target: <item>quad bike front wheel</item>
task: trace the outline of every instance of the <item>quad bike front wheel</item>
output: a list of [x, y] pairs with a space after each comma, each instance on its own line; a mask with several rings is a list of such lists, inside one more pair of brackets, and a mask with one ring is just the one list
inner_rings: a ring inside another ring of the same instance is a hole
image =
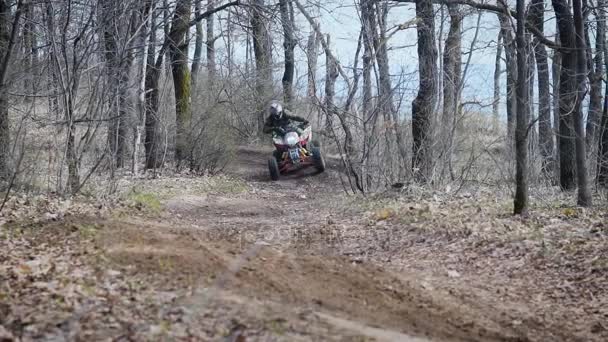
[[311, 151], [314, 164], [314, 165], [318, 172], [320, 173], [324, 172], [326, 167], [324, 158], [320, 147], [314, 146], [313, 147]]
[[269, 172], [271, 180], [275, 181], [279, 180], [280, 174], [278, 163], [275, 157], [273, 157], [268, 159], [268, 164]]

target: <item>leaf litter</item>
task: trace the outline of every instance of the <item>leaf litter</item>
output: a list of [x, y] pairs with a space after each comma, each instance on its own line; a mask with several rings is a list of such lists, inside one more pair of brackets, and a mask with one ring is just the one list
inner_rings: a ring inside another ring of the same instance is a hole
[[[436, 192], [395, 192], [369, 197], [346, 197], [331, 190], [337, 183], [331, 174], [308, 178], [296, 178], [273, 184], [251, 178], [187, 178], [174, 176], [150, 180], [122, 180], [121, 190], [115, 197], [92, 198], [12, 197], [1, 217], [0, 240], [0, 341], [141, 340], [390, 340], [387, 336], [417, 336], [427, 340], [522, 341], [605, 341], [608, 337], [608, 214], [605, 208], [583, 210], [558, 202], [534, 208], [526, 218], [511, 217], [509, 197], [487, 190], [461, 195]], [[293, 196], [294, 189], [305, 190], [306, 196]]]

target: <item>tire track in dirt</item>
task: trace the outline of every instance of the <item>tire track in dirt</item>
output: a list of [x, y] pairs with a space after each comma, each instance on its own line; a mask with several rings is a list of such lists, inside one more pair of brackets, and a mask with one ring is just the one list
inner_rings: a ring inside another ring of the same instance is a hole
[[[168, 286], [181, 292], [181, 304], [190, 312], [208, 312], [212, 307], [221, 312], [220, 306], [237, 306], [242, 314], [237, 320], [248, 322], [249, 330], [268, 330], [260, 320], [262, 313], [270, 311], [276, 316], [287, 317], [286, 324], [294, 328], [286, 336], [294, 338], [293, 332], [307, 340], [342, 340], [355, 336], [381, 341], [517, 341], [526, 339], [514, 329], [502, 326], [482, 312], [460, 316], [460, 303], [438, 296], [419, 284], [415, 274], [406, 277], [396, 275], [380, 266], [355, 264], [337, 253], [328, 245], [325, 253], [310, 252], [307, 230], [320, 228], [337, 213], [331, 211], [331, 202], [339, 200], [341, 190], [336, 173], [331, 170], [318, 176], [306, 171], [289, 176], [278, 182], [271, 182], [264, 167], [269, 151], [242, 149], [229, 168], [234, 176], [247, 180], [251, 190], [244, 194], [231, 195], [177, 196], [164, 202], [166, 213], [156, 223], [127, 221], [110, 223], [123, 228], [119, 235], [108, 230], [104, 242], [115, 261], [138, 266], [138, 272], [148, 272], [160, 286]], [[195, 313], [189, 320], [196, 322], [210, 317], [197, 317]], [[158, 265], [163, 263], [173, 265], [160, 271]], [[188, 294], [184, 293], [187, 288], [195, 288]], [[141, 241], [129, 237], [130, 232]], [[114, 240], [121, 235], [122, 242]]]

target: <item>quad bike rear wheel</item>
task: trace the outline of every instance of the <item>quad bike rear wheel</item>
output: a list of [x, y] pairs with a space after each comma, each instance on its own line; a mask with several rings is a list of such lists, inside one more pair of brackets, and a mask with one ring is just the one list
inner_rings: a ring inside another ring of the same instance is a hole
[[316, 168], [319, 173], [320, 173], [324, 172], [326, 167], [324, 158], [320, 147], [314, 146], [313, 146], [311, 152], [312, 150], [312, 156], [315, 168]]
[[271, 180], [275, 181], [279, 180], [280, 174], [278, 163], [275, 157], [273, 157], [268, 159], [268, 164], [269, 172]]

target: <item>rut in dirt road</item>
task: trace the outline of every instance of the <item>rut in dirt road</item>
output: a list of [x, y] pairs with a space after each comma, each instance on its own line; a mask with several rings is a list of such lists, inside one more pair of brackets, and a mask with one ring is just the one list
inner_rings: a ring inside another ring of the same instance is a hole
[[[214, 286], [231, 293], [244, 301], [255, 298], [265, 298], [278, 304], [282, 310], [311, 310], [316, 318], [337, 329], [383, 341], [402, 340], [419, 341], [411, 335], [442, 340], [500, 340], [517, 336], [514, 332], [505, 331], [499, 326], [485, 318], [479, 318], [483, 330], [459, 316], [456, 303], [438, 304], [436, 295], [427, 293], [415, 280], [401, 278], [373, 265], [360, 265], [342, 257], [349, 254], [341, 239], [348, 231], [368, 229], [364, 227], [348, 226], [343, 208], [334, 205], [344, 199], [337, 172], [333, 170], [320, 174], [306, 170], [285, 177], [277, 182], [270, 181], [264, 161], [269, 152], [244, 148], [229, 169], [236, 176], [246, 180], [252, 189], [246, 195], [231, 197], [209, 195], [204, 197], [178, 196], [166, 202], [166, 207], [181, 223], [188, 222], [196, 230], [205, 230], [205, 237], [198, 238], [198, 242], [209, 250], [196, 252], [203, 259], [208, 252], [223, 262], [219, 265], [208, 266], [205, 273], [212, 269], [219, 273]], [[210, 297], [202, 295], [188, 299], [194, 309], [205, 305], [195, 299], [208, 303]], [[179, 231], [183, 235], [196, 235], [187, 229]], [[344, 221], [346, 225], [336, 226], [334, 220]]]

